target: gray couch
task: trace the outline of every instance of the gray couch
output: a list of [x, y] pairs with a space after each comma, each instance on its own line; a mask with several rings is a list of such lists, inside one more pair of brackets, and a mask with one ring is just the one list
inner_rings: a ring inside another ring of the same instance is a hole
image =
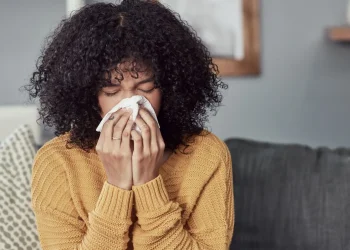
[[231, 245], [231, 249], [246, 250], [298, 250], [341, 250], [350, 249], [350, 149], [338, 149], [332, 150], [325, 148], [313, 149], [309, 147], [300, 145], [288, 145], [265, 143], [240, 139], [230, 139], [226, 141], [232, 156], [234, 176], [235, 210], [235, 232]]

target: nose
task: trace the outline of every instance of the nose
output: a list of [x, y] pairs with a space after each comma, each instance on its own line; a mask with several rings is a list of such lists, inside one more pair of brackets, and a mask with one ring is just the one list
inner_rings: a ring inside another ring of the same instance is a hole
[[122, 90], [122, 96], [121, 94], [122, 99], [129, 98], [135, 95], [136, 95], [136, 91], [134, 89], [131, 89], [127, 90]]

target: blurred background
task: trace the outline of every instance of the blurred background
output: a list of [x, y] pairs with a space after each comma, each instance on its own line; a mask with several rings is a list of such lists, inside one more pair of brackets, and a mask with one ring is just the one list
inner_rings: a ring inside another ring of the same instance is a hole
[[[350, 72], [349, 68], [350, 58], [350, 47], [346, 44], [333, 43], [325, 35], [325, 28], [332, 26], [337, 26], [346, 23], [347, 0], [301, 0], [289, 1], [270, 0], [261, 2], [261, 75], [251, 77], [226, 77], [222, 79], [229, 85], [229, 89], [223, 93], [224, 101], [216, 116], [211, 117], [208, 127], [223, 140], [233, 136], [280, 142], [297, 142], [315, 146], [319, 145], [332, 147], [343, 146], [350, 146], [350, 118], [348, 111], [350, 104]], [[54, 0], [0, 0], [0, 46], [1, 50], [0, 63], [0, 106], [23, 105], [27, 100], [26, 94], [18, 91], [20, 87], [28, 82], [45, 37], [55, 28], [66, 12], [66, 2]], [[227, 16], [228, 22], [231, 16]]]

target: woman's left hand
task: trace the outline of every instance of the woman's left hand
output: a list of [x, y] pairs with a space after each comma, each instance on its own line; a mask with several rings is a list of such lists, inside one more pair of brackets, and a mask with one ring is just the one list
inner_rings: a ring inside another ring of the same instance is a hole
[[160, 130], [157, 123], [148, 111], [142, 108], [140, 108], [139, 114], [135, 121], [136, 125], [141, 129], [141, 134], [134, 130], [131, 133], [133, 139], [134, 145], [134, 149], [132, 155], [133, 184], [135, 186], [144, 184], [156, 178], [159, 174], [159, 169], [163, 158], [165, 146]]

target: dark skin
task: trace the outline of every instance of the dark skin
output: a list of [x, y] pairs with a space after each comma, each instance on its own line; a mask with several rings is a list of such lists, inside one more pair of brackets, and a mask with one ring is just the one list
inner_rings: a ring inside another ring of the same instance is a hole
[[[131, 190], [132, 186], [142, 185], [156, 178], [159, 174], [159, 168], [167, 159], [172, 152], [165, 151], [165, 145], [158, 124], [147, 110], [141, 108], [135, 122], [131, 118], [131, 110], [121, 109], [114, 113], [108, 121], [104, 125], [96, 146], [96, 150], [101, 160], [106, 172], [108, 183], [126, 190]], [[157, 114], [159, 113], [161, 100], [161, 94], [160, 90], [154, 87], [154, 80], [152, 76], [152, 72], [148, 71], [139, 74], [138, 78], [132, 77], [129, 72], [124, 72], [122, 82], [112, 81], [112, 85], [106, 87], [101, 90], [98, 96], [99, 104], [102, 111], [101, 118], [114, 106], [123, 99], [136, 95], [142, 95], [148, 99]], [[141, 134], [132, 129], [134, 122], [141, 128]], [[123, 65], [118, 65], [118, 67], [123, 67]]]

